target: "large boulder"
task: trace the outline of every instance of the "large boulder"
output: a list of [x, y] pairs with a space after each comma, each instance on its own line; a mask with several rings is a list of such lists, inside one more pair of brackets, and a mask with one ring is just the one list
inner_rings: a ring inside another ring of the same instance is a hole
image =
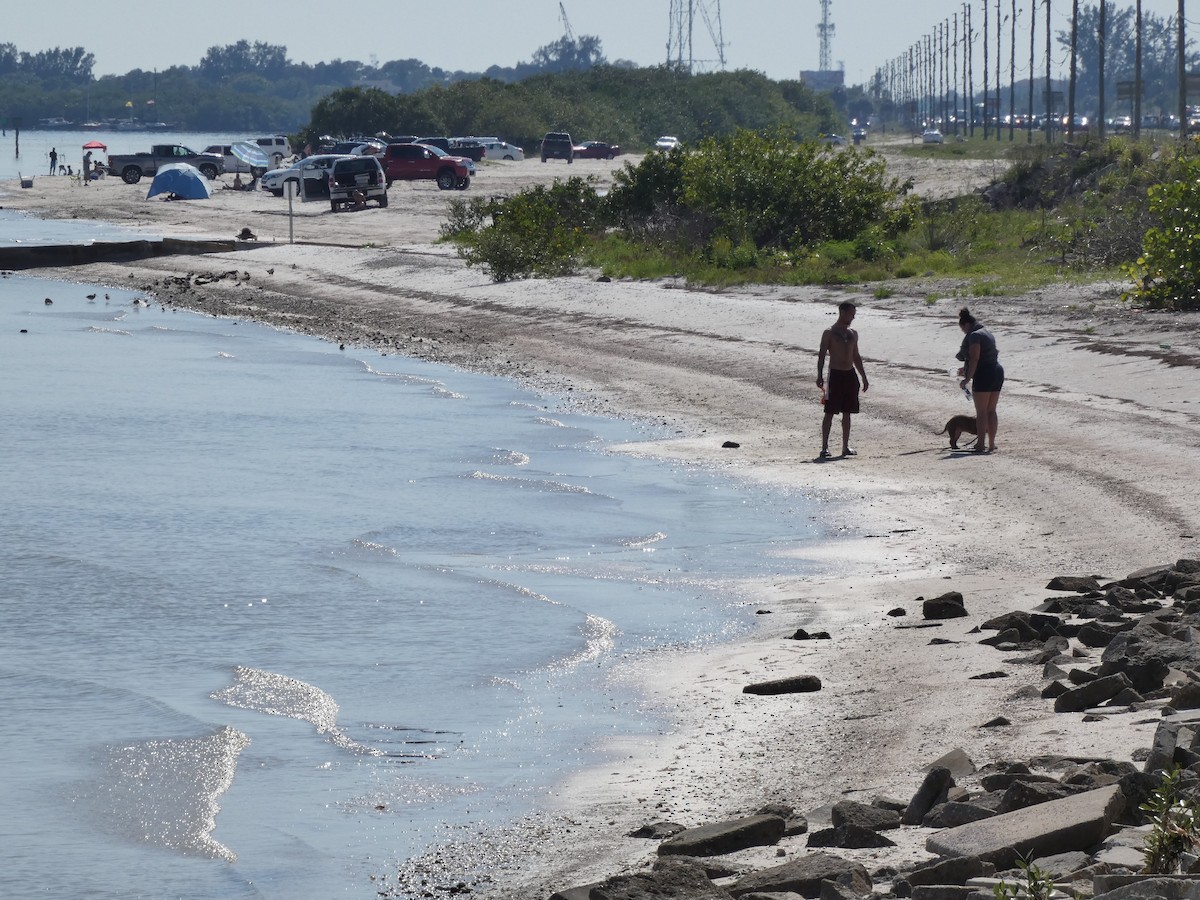
[[810, 833], [807, 843], [807, 847], [832, 847], [850, 849], [879, 848], [895, 846], [895, 842], [876, 831], [853, 823], [846, 823], [835, 827]]
[[1092, 900], [1200, 900], [1200, 880], [1195, 877], [1163, 876], [1131, 876], [1099, 875], [1096, 878], [1096, 891]]
[[1055, 712], [1078, 712], [1097, 706], [1115, 697], [1127, 688], [1131, 687], [1129, 678], [1122, 672], [1101, 677], [1064, 692], [1055, 698]]
[[1088, 849], [1107, 835], [1124, 807], [1125, 800], [1119, 786], [1113, 785], [1062, 799], [1036, 805], [936, 833], [927, 839], [926, 848], [929, 852], [945, 857], [974, 856], [1004, 868], [1014, 866], [1018, 859]]
[[944, 800], [947, 792], [955, 783], [949, 769], [941, 766], [933, 766], [928, 771], [925, 778], [909, 803], [901, 819], [903, 825], [919, 825], [927, 813], [938, 803]]
[[1062, 575], [1052, 578], [1046, 586], [1047, 590], [1065, 591], [1077, 593], [1083, 593], [1100, 590], [1099, 580], [1094, 576], [1079, 576]]
[[924, 600], [922, 606], [923, 617], [927, 620], [941, 620], [968, 616], [962, 594], [953, 590], [938, 597]]
[[861, 864], [843, 859], [837, 856], [821, 852], [812, 852], [780, 865], [746, 875], [737, 881], [730, 889], [731, 894], [737, 898], [755, 892], [795, 892], [806, 898], [820, 897], [821, 882], [827, 880], [846, 884], [861, 896], [871, 893], [872, 885], [870, 875]]
[[968, 879], [993, 874], [994, 867], [975, 857], [957, 857], [936, 861], [922, 866], [904, 877], [912, 885], [941, 885], [945, 884], [964, 885]]
[[586, 900], [730, 900], [731, 896], [727, 891], [712, 882], [701, 867], [691, 860], [664, 860], [655, 865], [652, 871], [630, 875], [615, 876], [591, 887]]
[[1099, 674], [1106, 675], [1123, 672], [1128, 676], [1133, 687], [1139, 692], [1146, 693], [1162, 687], [1164, 679], [1172, 667], [1182, 670], [1200, 669], [1200, 642], [1194, 640], [1191, 629], [1183, 628], [1163, 634], [1163, 627], [1170, 628], [1171, 624], [1160, 618], [1158, 613], [1146, 614], [1134, 629], [1117, 634], [1103, 651]]
[[657, 851], [660, 856], [676, 855], [702, 857], [727, 854], [755, 846], [768, 846], [778, 843], [785, 833], [786, 823], [782, 817], [771, 815], [757, 815], [715, 823], [688, 829], [663, 841]]
[[833, 827], [849, 824], [876, 831], [900, 827], [900, 814], [893, 810], [851, 801], [841, 801], [832, 806], [831, 820]]

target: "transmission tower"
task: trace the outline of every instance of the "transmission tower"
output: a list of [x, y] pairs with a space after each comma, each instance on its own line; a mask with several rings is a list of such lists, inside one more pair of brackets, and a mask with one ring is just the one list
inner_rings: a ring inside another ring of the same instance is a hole
[[[667, 46], [667, 65], [692, 73], [699, 67], [703, 69], [715, 63], [724, 69], [726, 62], [720, 6], [720, 0], [671, 0], [669, 32]], [[693, 37], [697, 15], [701, 19], [711, 38], [716, 55], [716, 59], [698, 59], [694, 52]]]
[[819, 71], [827, 72], [832, 70], [831, 43], [836, 27], [830, 20], [830, 14], [831, 0], [820, 0], [822, 14], [821, 21], [817, 27], [820, 42]]

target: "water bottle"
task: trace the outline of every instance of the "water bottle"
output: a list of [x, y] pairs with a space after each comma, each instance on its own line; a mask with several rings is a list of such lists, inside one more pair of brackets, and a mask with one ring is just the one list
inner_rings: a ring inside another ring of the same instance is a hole
[[[962, 368], [951, 366], [948, 370], [948, 375], [952, 378], [959, 378], [962, 373]], [[967, 385], [963, 383], [962, 388], [965, 397], [970, 401], [972, 397], [971, 391]]]

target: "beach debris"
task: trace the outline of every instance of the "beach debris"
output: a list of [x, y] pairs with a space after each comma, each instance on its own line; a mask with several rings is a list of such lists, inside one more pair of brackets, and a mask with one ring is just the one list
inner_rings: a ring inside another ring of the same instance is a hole
[[743, 693], [762, 695], [775, 695], [795, 693], [815, 692], [821, 690], [821, 680], [815, 675], [799, 675], [748, 685], [743, 688]]
[[811, 848], [818, 847], [824, 848], [831, 847], [849, 849], [879, 848], [896, 846], [895, 842], [871, 829], [851, 823], [813, 832], [809, 835], [807, 846]]
[[951, 591], [931, 599], [922, 600], [922, 609], [923, 617], [927, 620], [942, 620], [967, 616], [963, 595], [956, 591]]
[[930, 767], [920, 786], [909, 802], [901, 818], [902, 825], [917, 825], [933, 807], [939, 803], [946, 802], [949, 789], [956, 783], [950, 770], [943, 766], [935, 765]]
[[1035, 859], [1040, 856], [1090, 848], [1105, 838], [1125, 806], [1125, 799], [1118, 784], [1012, 811], [976, 822], [937, 832], [925, 842], [928, 851], [944, 857], [974, 857], [1008, 869], [1020, 859]]
[[806, 817], [796, 812], [793, 807], [783, 803], [775, 802], [766, 804], [755, 811], [755, 815], [775, 815], [785, 820], [785, 836], [794, 836], [808, 832], [808, 822]]
[[684, 825], [673, 822], [660, 821], [646, 824], [628, 833], [629, 838], [643, 838], [661, 841], [678, 834], [686, 829]]
[[877, 831], [899, 828], [901, 823], [901, 816], [899, 811], [895, 809], [865, 804], [854, 801], [840, 801], [833, 806], [831, 812], [831, 824], [836, 828], [843, 825], [852, 825], [856, 827]]
[[727, 440], [722, 443], [721, 447], [725, 449], [733, 449], [740, 448], [740, 443], [731, 440]]
[[870, 894], [872, 887], [871, 877], [864, 866], [837, 856], [818, 851], [807, 854], [780, 865], [751, 873], [739, 879], [732, 888], [732, 892], [736, 897], [751, 893], [792, 892], [807, 897], [820, 897], [822, 881], [831, 881], [848, 887], [861, 897]]
[[831, 634], [826, 631], [822, 631], [810, 633], [802, 628], [798, 628], [790, 639], [795, 640], [831, 640]]
[[689, 900], [729, 900], [732, 894], [714, 884], [699, 861], [686, 858], [668, 857], [657, 860], [650, 871], [612, 877], [602, 882], [576, 887], [553, 894], [549, 900], [586, 900], [593, 896], [601, 896], [608, 900], [646, 900], [650, 898], [677, 898]]
[[773, 815], [753, 815], [736, 819], [718, 822], [687, 829], [670, 837], [658, 845], [657, 852], [659, 856], [677, 855], [699, 857], [722, 855], [757, 846], [771, 846], [778, 843], [785, 833], [785, 818]]

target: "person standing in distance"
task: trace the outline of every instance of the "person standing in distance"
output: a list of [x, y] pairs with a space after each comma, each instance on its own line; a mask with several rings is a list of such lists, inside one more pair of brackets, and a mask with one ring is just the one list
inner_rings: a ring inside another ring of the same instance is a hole
[[861, 375], [861, 391], [866, 392], [869, 386], [859, 351], [857, 332], [850, 326], [856, 316], [856, 305], [849, 300], [839, 303], [837, 321], [822, 333], [819, 352], [817, 386], [825, 390], [824, 365], [828, 354], [830, 367], [828, 388], [825, 393], [825, 406], [822, 427], [822, 446], [819, 456], [823, 459], [831, 458], [828, 445], [834, 415], [841, 414], [842, 444], [841, 456], [856, 456], [856, 451], [849, 446], [851, 415], [860, 412], [859, 396]]
[[49, 152], [50, 168], [49, 175], [55, 175], [56, 173], [58, 161], [58, 155], [55, 148], [52, 147], [51, 151]]
[[998, 426], [997, 406], [1005, 376], [1004, 370], [998, 360], [998, 350], [995, 338], [988, 329], [971, 314], [966, 306], [959, 312], [959, 325], [965, 336], [956, 358], [964, 363], [960, 385], [965, 388], [970, 383], [975, 407], [978, 435], [974, 449], [976, 453], [995, 452]]

